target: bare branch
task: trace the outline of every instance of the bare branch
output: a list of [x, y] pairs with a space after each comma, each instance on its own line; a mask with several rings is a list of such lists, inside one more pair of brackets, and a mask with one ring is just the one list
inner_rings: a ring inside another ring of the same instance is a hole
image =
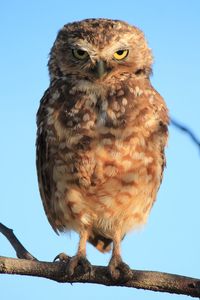
[[68, 267], [68, 263], [64, 262], [47, 262], [37, 261], [23, 246], [15, 236], [12, 230], [0, 223], [0, 230], [7, 238], [16, 251], [18, 257], [27, 259], [20, 259], [4, 257], [0, 256], [0, 274], [14, 274], [41, 277], [64, 283], [94, 283], [109, 286], [119, 286], [156, 291], [180, 294], [189, 295], [193, 297], [200, 297], [200, 280], [198, 279], [177, 275], [159, 272], [135, 270], [132, 270], [132, 278], [126, 281], [122, 278], [119, 280], [114, 280], [111, 278], [107, 267], [97, 266], [92, 266], [92, 271], [87, 273], [83, 273], [81, 266], [77, 267], [76, 272], [73, 276], [69, 276], [67, 271]]
[[172, 118], [171, 119], [171, 124], [175, 127], [184, 132], [187, 134], [188, 134], [188, 135], [194, 143], [199, 149], [200, 151], [200, 141], [197, 137], [192, 131], [191, 129], [190, 129], [186, 126], [182, 124], [181, 124], [177, 121]]
[[158, 272], [132, 270], [132, 279], [126, 282], [120, 281], [115, 281], [110, 278], [107, 267], [93, 266], [91, 273], [81, 274], [81, 267], [77, 269], [76, 273], [72, 276], [68, 276], [66, 271], [67, 269], [67, 263], [61, 262], [44, 262], [10, 258], [4, 257], [0, 257], [0, 273], [5, 274], [13, 274], [33, 276], [41, 277], [64, 283], [91, 283], [102, 284], [108, 286], [119, 286], [150, 290], [155, 291], [189, 295], [193, 297], [200, 297], [200, 280], [192, 278], [176, 275]]
[[15, 250], [18, 258], [22, 258], [30, 260], [37, 260], [36, 258], [27, 251], [17, 238], [13, 232], [13, 230], [7, 227], [1, 223], [0, 224], [0, 231], [9, 241]]

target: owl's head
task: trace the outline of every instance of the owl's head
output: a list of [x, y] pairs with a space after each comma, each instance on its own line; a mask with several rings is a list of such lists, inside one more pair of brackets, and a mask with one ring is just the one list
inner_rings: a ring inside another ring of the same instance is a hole
[[124, 74], [128, 74], [133, 73], [137, 76], [143, 76], [148, 77], [151, 70], [152, 58], [151, 50], [148, 47], [143, 34], [139, 29], [124, 22], [116, 20], [102, 19], [87, 19], [82, 21], [66, 24], [60, 31], [50, 52], [49, 69], [51, 79], [59, 78], [64, 76], [88, 80], [92, 82], [97, 81], [105, 81], [113, 77], [120, 76]]

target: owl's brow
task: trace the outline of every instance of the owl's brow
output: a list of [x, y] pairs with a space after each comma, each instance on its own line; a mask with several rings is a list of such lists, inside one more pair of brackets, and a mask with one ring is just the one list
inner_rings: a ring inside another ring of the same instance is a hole
[[107, 51], [107, 53], [113, 54], [115, 52], [121, 50], [130, 50], [132, 48], [130, 44], [128, 43], [117, 41], [116, 43], [112, 43], [111, 45], [108, 45], [103, 49]]

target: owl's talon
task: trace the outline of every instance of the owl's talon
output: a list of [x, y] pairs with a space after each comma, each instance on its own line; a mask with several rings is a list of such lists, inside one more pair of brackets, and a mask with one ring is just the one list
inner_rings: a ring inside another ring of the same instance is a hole
[[80, 256], [82, 257], [75, 255], [77, 256], [74, 256], [68, 261], [67, 270], [68, 275], [71, 276], [75, 273], [77, 267], [78, 269], [79, 265], [81, 269], [78, 270], [82, 273], [91, 273], [92, 269], [92, 267], [90, 263], [87, 259], [88, 258]]
[[53, 262], [57, 261], [57, 260], [61, 262], [68, 262], [69, 261], [71, 257], [70, 257], [66, 254], [63, 252], [59, 254], [54, 258]]
[[132, 272], [129, 266], [120, 259], [115, 257], [113, 258], [112, 258], [108, 266], [111, 277], [115, 280], [119, 280], [125, 282], [131, 279], [132, 277]]

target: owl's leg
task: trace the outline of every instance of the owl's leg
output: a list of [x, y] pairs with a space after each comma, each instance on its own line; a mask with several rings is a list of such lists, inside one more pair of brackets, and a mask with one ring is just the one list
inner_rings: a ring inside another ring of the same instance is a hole
[[74, 274], [75, 273], [75, 269], [80, 265], [84, 273], [91, 272], [92, 267], [91, 266], [91, 265], [87, 259], [86, 256], [86, 244], [88, 237], [88, 231], [86, 228], [79, 233], [80, 237], [78, 249], [77, 253], [75, 256], [71, 257], [69, 261], [68, 262], [67, 271], [70, 276]]
[[118, 279], [127, 281], [128, 280], [132, 277], [132, 272], [129, 266], [122, 261], [120, 247], [121, 239], [121, 235], [116, 233], [115, 237], [113, 239], [113, 245], [112, 256], [108, 266], [110, 273], [112, 278], [117, 280]]

